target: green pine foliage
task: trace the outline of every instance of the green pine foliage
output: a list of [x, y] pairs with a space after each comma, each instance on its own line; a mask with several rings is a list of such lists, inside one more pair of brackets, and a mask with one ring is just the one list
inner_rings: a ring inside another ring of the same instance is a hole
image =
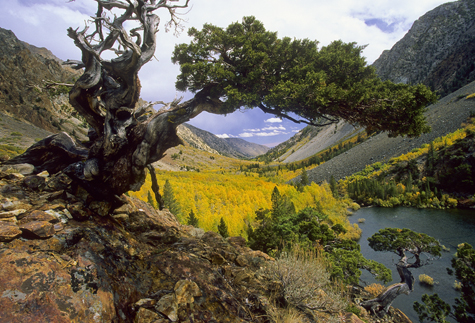
[[251, 109], [257, 107], [266, 112], [285, 118], [292, 118], [289, 114], [294, 114], [304, 121], [322, 120], [321, 125], [336, 122], [341, 118], [365, 128], [370, 132], [377, 131], [388, 131], [391, 136], [403, 135], [416, 136], [429, 131], [423, 113], [426, 106], [436, 100], [436, 95], [423, 85], [394, 84], [388, 81], [383, 82], [377, 76], [373, 67], [369, 66], [362, 54], [365, 47], [336, 40], [327, 46], [318, 47], [318, 42], [306, 39], [278, 38], [277, 33], [266, 30], [261, 22], [251, 16], [223, 28], [205, 23], [202, 29], [190, 28], [188, 34], [191, 38], [190, 44], [176, 44], [172, 59], [174, 63], [179, 64], [181, 73], [177, 78], [176, 86], [178, 90], [198, 93], [222, 100], [219, 113], [230, 113], [242, 107]]
[[169, 211], [173, 214], [177, 216], [181, 213], [181, 209], [179, 204], [176, 200], [174, 194], [173, 188], [168, 180], [166, 180], [163, 190], [163, 199], [164, 207], [169, 209]]
[[156, 209], [158, 208], [157, 205], [156, 201], [152, 196], [151, 192], [149, 190], [147, 193], [147, 201], [152, 207]]
[[228, 227], [223, 217], [221, 217], [220, 222], [218, 226], [218, 233], [224, 238], [230, 237], [229, 236]]
[[339, 197], [338, 186], [336, 181], [333, 175], [331, 175], [330, 182], [330, 188], [332, 192], [334, 197], [337, 198]]
[[317, 245], [323, 247], [323, 254], [332, 261], [331, 278], [339, 279], [349, 284], [357, 284], [361, 273], [361, 269], [369, 270], [378, 280], [391, 281], [391, 271], [384, 266], [378, 263], [364, 258], [361, 253], [359, 244], [351, 240], [342, 239], [338, 237], [346, 231], [343, 226], [338, 224], [331, 226], [328, 216], [315, 208], [309, 207], [297, 212], [288, 199], [280, 194], [279, 190], [275, 186], [272, 196], [272, 209], [268, 210], [262, 209], [256, 212], [257, 227], [250, 226], [247, 231], [249, 244], [252, 249], [261, 250], [271, 255], [275, 255], [289, 244], [298, 245], [313, 250]]
[[199, 227], [199, 220], [195, 215], [192, 209], [189, 214], [189, 216], [187, 220], [187, 225], [189, 225], [193, 226], [197, 228]]

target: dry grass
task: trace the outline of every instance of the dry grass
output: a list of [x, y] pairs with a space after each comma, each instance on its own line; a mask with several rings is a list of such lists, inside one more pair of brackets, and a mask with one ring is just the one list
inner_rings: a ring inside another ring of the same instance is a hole
[[279, 307], [275, 304], [272, 304], [272, 306], [269, 306], [267, 312], [269, 318], [272, 322], [279, 323], [287, 323], [306, 322], [306, 316], [300, 311], [294, 307], [290, 306], [283, 308]]

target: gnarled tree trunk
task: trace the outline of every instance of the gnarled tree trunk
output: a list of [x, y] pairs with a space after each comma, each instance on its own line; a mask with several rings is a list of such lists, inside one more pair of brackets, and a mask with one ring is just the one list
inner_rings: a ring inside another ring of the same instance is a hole
[[378, 314], [387, 313], [392, 303], [399, 295], [404, 294], [409, 295], [413, 291], [414, 285], [414, 277], [408, 268], [413, 267], [420, 267], [420, 259], [418, 254], [416, 254], [416, 262], [411, 264], [407, 262], [407, 257], [404, 252], [405, 251], [400, 250], [401, 259], [399, 261], [396, 265], [398, 273], [401, 279], [401, 282], [392, 285], [388, 287], [379, 295], [376, 298], [365, 301], [359, 304], [362, 306], [373, 314]]
[[[160, 20], [153, 12], [158, 9], [167, 9], [171, 17], [168, 26], [179, 28], [180, 20], [175, 14], [175, 9], [187, 7], [189, 0], [178, 1], [174, 0], [137, 0], [133, 1], [109, 0], [98, 0], [98, 11], [94, 19], [95, 30], [87, 35], [88, 28], [80, 31], [69, 28], [68, 33], [82, 53], [82, 61], [67, 61], [74, 69], [84, 68], [84, 72], [74, 85], [69, 95], [71, 104], [85, 119], [91, 127], [87, 147], [77, 143], [70, 137], [63, 133], [46, 138], [28, 149], [23, 155], [8, 161], [9, 165], [22, 162], [34, 165], [37, 172], [47, 170], [51, 173], [63, 171], [96, 198], [113, 202], [122, 194], [130, 190], [139, 190], [145, 180], [145, 167], [162, 158], [166, 150], [181, 143], [176, 133], [177, 126], [191, 119], [203, 111], [220, 113], [221, 101], [212, 98], [206, 89], [202, 90], [191, 100], [181, 103], [177, 101], [167, 104], [158, 113], [152, 109], [152, 105], [137, 106], [140, 93], [140, 85], [138, 74], [141, 67], [153, 57], [156, 46], [156, 35]], [[140, 26], [127, 32], [122, 25], [128, 20], [138, 21]], [[102, 59], [101, 54], [108, 50], [116, 51], [117, 58], [110, 60]], [[123, 11], [122, 15], [109, 17], [104, 12], [111, 9]], [[108, 34], [104, 35], [103, 30], [108, 30]], [[154, 190], [158, 195], [158, 186]]]

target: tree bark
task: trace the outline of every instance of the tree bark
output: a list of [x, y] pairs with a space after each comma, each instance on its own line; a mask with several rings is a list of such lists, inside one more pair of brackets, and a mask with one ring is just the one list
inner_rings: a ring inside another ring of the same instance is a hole
[[380, 315], [383, 313], [387, 313], [392, 303], [399, 295], [404, 294], [409, 295], [413, 291], [414, 285], [414, 277], [408, 268], [413, 267], [420, 267], [419, 255], [417, 255], [417, 261], [414, 263], [407, 263], [407, 257], [403, 250], [398, 251], [402, 257], [396, 265], [398, 273], [401, 279], [401, 282], [392, 285], [387, 288], [379, 295], [376, 298], [361, 302], [360, 305], [369, 311], [374, 314]]
[[[51, 173], [62, 171], [84, 188], [97, 199], [115, 201], [123, 192], [139, 190], [145, 180], [145, 167], [162, 158], [166, 150], [181, 143], [176, 133], [177, 126], [191, 119], [203, 111], [214, 113], [220, 113], [221, 102], [211, 97], [209, 89], [203, 89], [192, 99], [183, 103], [173, 102], [156, 113], [150, 106], [136, 106], [140, 95], [139, 69], [153, 58], [156, 46], [156, 34], [160, 20], [153, 12], [158, 9], [167, 9], [171, 18], [168, 24], [179, 28], [180, 20], [175, 14], [175, 9], [187, 7], [189, 0], [139, 0], [133, 1], [111, 0], [98, 0], [98, 11], [94, 20], [95, 30], [87, 35], [87, 28], [81, 31], [68, 28], [68, 34], [82, 53], [82, 60], [65, 62], [75, 68], [84, 68], [84, 72], [71, 89], [69, 96], [71, 104], [90, 125], [90, 142], [85, 146], [77, 143], [64, 133], [49, 137], [31, 147], [22, 155], [9, 161], [8, 164], [29, 163], [34, 165], [37, 172], [47, 170]], [[122, 26], [128, 20], [138, 21], [141, 26], [128, 32]], [[102, 59], [101, 54], [108, 50], [115, 51], [118, 57], [111, 60]], [[159, 202], [158, 184], [156, 183], [154, 191]], [[106, 10], [114, 10], [115, 14], [105, 15]], [[122, 15], [117, 15], [116, 11], [122, 11]]]

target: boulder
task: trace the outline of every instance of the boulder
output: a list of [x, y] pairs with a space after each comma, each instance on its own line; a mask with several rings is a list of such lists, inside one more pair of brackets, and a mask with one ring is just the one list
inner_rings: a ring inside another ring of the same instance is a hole
[[22, 234], [22, 232], [19, 227], [15, 224], [10, 222], [2, 221], [0, 221], [0, 242], [8, 242], [18, 237]]
[[47, 221], [32, 221], [27, 223], [26, 223], [19, 226], [20, 230], [22, 231], [25, 238], [35, 239], [39, 239], [48, 238], [54, 235], [55, 233], [54, 225]]
[[52, 223], [56, 223], [60, 220], [58, 218], [54, 216], [43, 211], [37, 210], [35, 210], [21, 219], [19, 223], [21, 224], [19, 225], [33, 221], [44, 221]]

